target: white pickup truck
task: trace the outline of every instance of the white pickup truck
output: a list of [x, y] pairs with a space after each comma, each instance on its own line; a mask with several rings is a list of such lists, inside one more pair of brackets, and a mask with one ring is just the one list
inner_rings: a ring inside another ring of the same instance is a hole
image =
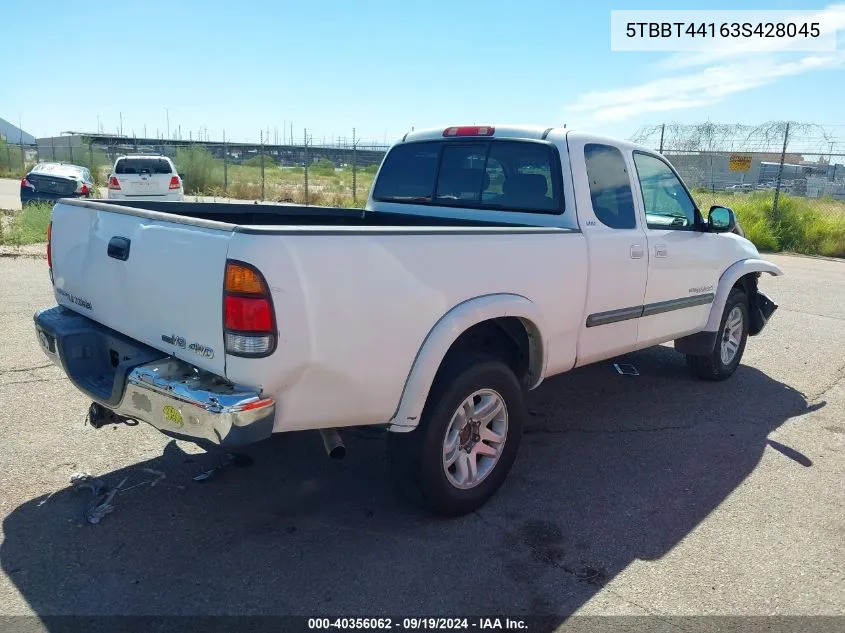
[[517, 455], [524, 418], [523, 395], [547, 377], [671, 340], [698, 376], [719, 381], [734, 374], [749, 336], [759, 334], [777, 306], [757, 289], [760, 273], [783, 274], [736, 231], [733, 211], [714, 206], [705, 218], [672, 166], [654, 151], [634, 144], [558, 128], [472, 126], [411, 132], [394, 145], [383, 159], [365, 210], [266, 205], [60, 200], [53, 209], [47, 257], [58, 306], [35, 313], [35, 326], [43, 349], [90, 399], [93, 424], [140, 419], [173, 436], [227, 447], [256, 442], [278, 432], [320, 430], [329, 448], [342, 446], [337, 428], [370, 425], [386, 427], [391, 468], [403, 490], [441, 515], [461, 515], [482, 506], [502, 484]]

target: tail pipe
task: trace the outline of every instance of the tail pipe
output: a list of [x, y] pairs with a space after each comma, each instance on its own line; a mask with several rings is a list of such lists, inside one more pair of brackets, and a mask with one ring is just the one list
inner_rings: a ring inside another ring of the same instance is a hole
[[332, 459], [337, 460], [344, 459], [346, 452], [346, 448], [342, 439], [336, 429], [321, 429], [320, 432], [327, 455]]

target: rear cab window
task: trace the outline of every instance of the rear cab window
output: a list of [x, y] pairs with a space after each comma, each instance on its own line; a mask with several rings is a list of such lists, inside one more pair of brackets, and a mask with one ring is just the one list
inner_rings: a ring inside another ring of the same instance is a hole
[[421, 141], [397, 145], [388, 153], [375, 184], [373, 199], [378, 201], [552, 214], [561, 214], [564, 208], [559, 159], [553, 145], [544, 142], [509, 140], [462, 141]]
[[122, 175], [159, 174], [164, 174], [168, 175], [173, 173], [170, 161], [165, 158], [157, 158], [153, 157], [149, 158], [143, 157], [138, 158], [130, 157], [118, 159], [115, 165], [115, 174]]

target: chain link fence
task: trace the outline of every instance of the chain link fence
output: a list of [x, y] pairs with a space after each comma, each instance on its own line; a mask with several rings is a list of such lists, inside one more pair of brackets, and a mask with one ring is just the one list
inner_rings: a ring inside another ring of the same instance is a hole
[[111, 168], [118, 157], [132, 154], [165, 155], [171, 158], [183, 179], [187, 198], [285, 202], [314, 205], [343, 206], [364, 206], [374, 175], [388, 147], [381, 144], [363, 143], [353, 135], [351, 139], [340, 138], [330, 143], [316, 143], [306, 130], [300, 143], [268, 144], [262, 139], [258, 144], [225, 141], [162, 140], [102, 135], [70, 135], [39, 139], [35, 146], [22, 146], [0, 142], [0, 177], [20, 177], [34, 164], [41, 161], [65, 162], [87, 167], [101, 188], [106, 186]]
[[713, 204], [734, 209], [747, 236], [761, 249], [780, 250], [845, 257], [845, 126], [823, 126], [790, 122], [777, 122], [758, 126], [708, 124], [698, 125], [663, 124], [642, 129], [631, 139], [659, 151], [671, 162], [692, 192], [697, 204], [706, 213]]
[[[713, 204], [733, 208], [747, 236], [760, 248], [845, 257], [845, 127], [785, 122], [774, 122], [756, 126], [705, 123], [698, 125], [662, 124], [640, 129], [630, 139], [659, 151], [672, 163], [692, 191], [699, 207], [706, 213]], [[37, 161], [65, 161], [90, 168], [103, 192], [110, 169], [118, 156], [130, 154], [163, 154], [172, 158], [183, 178], [188, 199], [264, 201], [333, 206], [363, 206], [388, 145], [362, 142], [354, 136], [316, 144], [306, 129], [298, 142], [268, 143], [269, 133], [261, 132], [259, 144], [221, 141], [165, 140], [98, 134], [72, 134], [39, 140], [35, 146], [9, 144], [0, 139], [0, 177], [19, 177]]]

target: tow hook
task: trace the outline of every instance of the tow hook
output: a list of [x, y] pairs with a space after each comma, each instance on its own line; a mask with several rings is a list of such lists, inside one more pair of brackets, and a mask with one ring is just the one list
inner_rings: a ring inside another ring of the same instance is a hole
[[98, 429], [111, 424], [125, 424], [129, 426], [134, 426], [138, 424], [137, 420], [119, 415], [95, 402], [92, 402], [88, 412], [87, 421], [93, 428]]

